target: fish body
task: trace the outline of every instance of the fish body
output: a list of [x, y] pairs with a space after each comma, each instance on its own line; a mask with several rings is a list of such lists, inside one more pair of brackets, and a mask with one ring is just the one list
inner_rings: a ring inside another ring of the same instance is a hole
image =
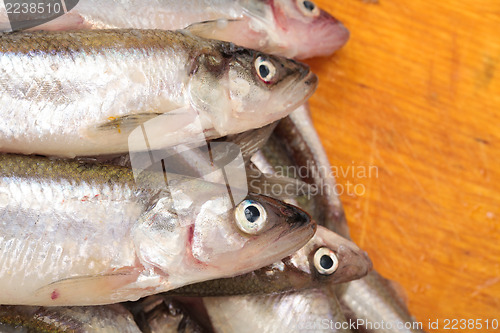
[[[130, 300], [180, 287], [190, 283], [242, 274], [270, 264], [298, 250], [314, 235], [315, 225], [308, 215], [299, 209], [268, 197], [249, 195], [234, 207], [225, 186], [196, 179], [186, 181], [183, 177], [171, 178], [167, 187], [163, 172], [142, 172], [140, 180], [135, 181], [132, 170], [123, 167], [89, 164], [27, 156], [0, 155], [0, 304], [49, 305], [88, 305], [112, 303]], [[259, 211], [258, 230], [251, 229], [256, 225], [249, 222], [242, 210], [248, 208]]]
[[203, 298], [204, 303], [215, 330], [220, 333], [233, 332], [249, 333], [256, 332], [269, 333], [274, 332], [278, 333], [285, 332], [350, 332], [345, 318], [335, 296], [331, 296], [325, 289], [310, 289], [275, 295], [249, 296], [217, 297]]
[[88, 307], [51, 307], [29, 306], [0, 306], [0, 331], [6, 333], [41, 333], [45, 332], [56, 333], [62, 333], [66, 332], [77, 333], [139, 333], [141, 332], [134, 321], [132, 314], [119, 304], [112, 305]]
[[317, 78], [306, 65], [235, 46], [230, 43], [203, 39], [183, 31], [135, 30], [84, 30], [71, 32], [21, 32], [0, 34], [0, 117], [0, 151], [7, 152], [64, 156], [68, 157], [122, 153], [135, 150], [145, 150], [144, 135], [148, 136], [148, 149], [158, 149], [194, 140], [211, 139], [263, 126], [283, 117], [310, 96], [316, 88]]
[[[349, 37], [349, 32], [339, 21], [315, 5], [312, 1], [282, 0], [263, 1], [259, 0], [149, 0], [145, 1], [135, 0], [80, 0], [73, 8], [69, 8], [67, 14], [57, 17], [63, 13], [54, 13], [54, 18], [41, 25], [33, 27], [33, 29], [54, 30], [105, 29], [128, 28], [173, 30], [185, 28], [192, 25], [193, 32], [216, 39], [231, 41], [243, 46], [289, 57], [303, 58], [328, 55], [344, 45]], [[5, 30], [29, 28], [36, 24], [33, 20], [41, 15], [29, 15], [7, 16], [7, 8], [0, 7], [0, 29]]]
[[[337, 293], [347, 317], [352, 321], [359, 323], [359, 329], [364, 332], [399, 333], [420, 333], [424, 332], [421, 322], [417, 322], [411, 315], [406, 305], [397, 294], [391, 282], [383, 277], [375, 271], [371, 271], [368, 275], [361, 279], [347, 283], [338, 289]], [[382, 326], [378, 325], [383, 322], [387, 324]]]

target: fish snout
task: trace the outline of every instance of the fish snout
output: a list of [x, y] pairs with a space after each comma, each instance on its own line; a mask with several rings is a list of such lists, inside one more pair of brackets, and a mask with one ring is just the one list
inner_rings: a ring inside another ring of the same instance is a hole
[[314, 75], [316, 74], [312, 73], [310, 68], [309, 65], [306, 64], [299, 61], [294, 60], [290, 60], [296, 65], [295, 70], [298, 74], [299, 72], [298, 79], [298, 80], [302, 80], [306, 78], [312, 74]]
[[368, 273], [373, 270], [373, 263], [370, 258], [367, 252], [362, 250], [362, 255], [365, 262], [366, 272], [367, 273], [363, 275], [369, 274]]
[[284, 217], [286, 222], [292, 229], [301, 227], [310, 224], [313, 228], [315, 232], [316, 229], [316, 223], [308, 213], [298, 207], [292, 205], [288, 205], [282, 209], [281, 208], [281, 212]]
[[321, 15], [313, 22], [309, 26], [307, 30], [305, 30], [301, 39], [302, 47], [298, 50], [297, 59], [301, 59], [320, 56], [328, 56], [338, 50], [346, 44], [350, 36], [349, 30], [338, 20], [326, 12], [322, 11]]
[[248, 193], [248, 198], [265, 204], [267, 209], [270, 216], [275, 216], [282, 221], [284, 225], [287, 225], [287, 229], [291, 230], [308, 226], [308, 225], [312, 227], [314, 232], [316, 231], [316, 223], [309, 214], [300, 208], [271, 197], [259, 194]]
[[336, 20], [332, 18], [332, 20], [326, 20], [322, 24], [318, 24], [318, 26], [314, 27], [313, 32], [317, 38], [316, 43], [314, 48], [311, 48], [312, 52], [309, 56], [328, 56], [343, 47], [348, 41], [350, 37], [350, 32], [341, 22]]
[[318, 77], [315, 73], [311, 72], [309, 74], [304, 81], [304, 84], [307, 86], [316, 87], [318, 84]]
[[367, 275], [372, 269], [373, 265], [371, 260], [368, 255], [365, 251], [358, 248], [356, 249], [352, 249], [344, 246], [340, 246], [337, 253], [342, 270], [338, 270], [343, 272], [336, 277], [340, 280], [337, 282], [346, 282], [358, 279], [363, 277]]
[[313, 94], [317, 87], [318, 83], [318, 78], [316, 74], [312, 72], [308, 65], [294, 60], [289, 60], [289, 64], [287, 68], [287, 77], [281, 92], [282, 96], [294, 96], [290, 99], [296, 104], [294, 109], [305, 102]]

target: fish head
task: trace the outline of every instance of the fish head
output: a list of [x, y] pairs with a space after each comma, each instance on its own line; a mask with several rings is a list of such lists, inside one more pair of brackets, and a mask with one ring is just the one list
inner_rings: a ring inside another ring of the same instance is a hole
[[212, 122], [212, 126], [219, 136], [244, 132], [250, 129], [262, 127], [286, 116], [297, 107], [305, 102], [315, 91], [318, 81], [317, 76], [311, 72], [309, 66], [296, 61], [239, 47], [231, 43], [221, 42], [220, 55], [201, 55], [197, 64], [196, 73], [192, 74], [190, 86], [191, 103]]
[[302, 271], [308, 275], [312, 284], [323, 283], [334, 284], [352, 281], [360, 278], [366, 275], [372, 268], [372, 264], [367, 254], [352, 242], [340, 236], [334, 232], [319, 225], [315, 236], [302, 248], [284, 261], [291, 271]]
[[[313, 236], [316, 229], [316, 224], [307, 213], [297, 207], [266, 196], [249, 194], [245, 199], [226, 212], [219, 211], [214, 214], [210, 213], [214, 208], [213, 203], [207, 203], [212, 207], [204, 210], [204, 216], [196, 223], [192, 237], [190, 252], [196, 261], [206, 266], [217, 267], [221, 271], [225, 272], [224, 276], [234, 276], [249, 272], [277, 261], [291, 254], [301, 247]], [[207, 223], [207, 219], [213, 220]]]
[[318, 83], [317, 77], [307, 65], [293, 60], [256, 52], [240, 52], [235, 55], [228, 72], [228, 89], [236, 128], [240, 122], [252, 122], [256, 125], [257, 118], [264, 119], [268, 123], [281, 119], [307, 100], [314, 92]]
[[[296, 207], [265, 196], [248, 194], [242, 202], [234, 204], [227, 194], [226, 186], [200, 186], [196, 180], [197, 187], [188, 196], [186, 189], [181, 192], [172, 189], [169, 196], [162, 197], [141, 219], [134, 231], [134, 239], [140, 260], [147, 268], [160, 272], [160, 275], [168, 278], [169, 288], [175, 288], [188, 284], [212, 279], [235, 276], [246, 273], [278, 261], [299, 249], [315, 234], [316, 224], [307, 213]], [[220, 189], [226, 190], [226, 196]]]
[[253, 22], [254, 29], [258, 30], [264, 37], [267, 45], [259, 49], [270, 50], [274, 53], [293, 58], [302, 59], [317, 56], [326, 56], [341, 48], [349, 39], [349, 32], [341, 22], [320, 8], [312, 0], [275, 0], [255, 1], [243, 0], [243, 5]]
[[215, 132], [215, 137], [244, 132], [250, 129], [259, 128], [285, 117], [296, 108], [307, 100], [315, 92], [318, 82], [317, 76], [311, 72], [308, 65], [292, 60], [277, 56], [270, 55], [236, 46], [232, 43], [220, 42], [219, 52], [208, 51], [198, 56], [195, 67], [191, 72], [189, 88], [190, 103], [211, 122], [210, 126], [206, 125], [205, 128], [213, 128]]

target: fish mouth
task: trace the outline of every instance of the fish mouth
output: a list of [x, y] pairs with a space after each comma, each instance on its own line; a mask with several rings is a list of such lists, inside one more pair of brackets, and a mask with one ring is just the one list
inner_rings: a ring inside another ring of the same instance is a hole
[[335, 25], [330, 28], [331, 32], [330, 37], [326, 37], [327, 42], [327, 47], [324, 48], [323, 53], [327, 55], [336, 51], [345, 45], [348, 41], [350, 37], [350, 32], [344, 25], [340, 21]]
[[317, 88], [319, 79], [315, 73], [309, 71], [306, 73], [301, 73], [300, 76], [297, 76], [289, 82], [282, 92], [282, 96], [295, 96], [288, 104], [284, 105], [287, 109], [294, 110], [298, 107], [303, 104], [313, 95]]

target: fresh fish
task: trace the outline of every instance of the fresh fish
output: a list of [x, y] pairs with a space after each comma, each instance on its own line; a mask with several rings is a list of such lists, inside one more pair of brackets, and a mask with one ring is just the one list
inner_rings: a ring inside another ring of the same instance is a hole
[[[161, 295], [153, 295], [132, 303], [126, 303], [126, 307], [132, 312], [136, 321], [142, 332], [147, 333], [175, 333], [179, 332], [188, 333], [198, 333], [211, 331], [211, 325], [207, 314], [200, 320], [192, 310], [194, 306], [191, 304], [186, 305], [172, 298]], [[200, 321], [204, 320], [209, 328], [205, 327]], [[202, 303], [200, 308], [205, 312]]]
[[[289, 163], [299, 168], [306, 168], [309, 172], [303, 172], [301, 179], [307, 183], [316, 185], [320, 189], [317, 196], [319, 211], [310, 211], [318, 223], [325, 226], [350, 240], [349, 232], [343, 208], [334, 189], [336, 183], [331, 171], [332, 169], [318, 135], [313, 126], [308, 108], [302, 107], [294, 111], [291, 115], [280, 122], [275, 131], [277, 143], [274, 147], [285, 147], [290, 157]], [[361, 323], [369, 323], [394, 322], [392, 330], [376, 330], [377, 332], [423, 332], [417, 328], [417, 324], [404, 303], [394, 289], [393, 284], [375, 271], [371, 271], [366, 277], [350, 282], [339, 288], [335, 288], [341, 303], [349, 314], [349, 319]], [[366, 325], [359, 325], [360, 330], [364, 326], [363, 331], [375, 332], [375, 330], [369, 330]], [[413, 328], [409, 330], [403, 327], [406, 323]], [[396, 325], [403, 322], [403, 326]]]
[[[364, 332], [391, 333], [411, 333], [424, 332], [421, 322], [417, 322], [411, 315], [407, 307], [395, 290], [393, 284], [375, 271], [371, 271], [368, 275], [361, 279], [347, 283], [339, 288], [338, 287], [337, 293], [346, 315], [352, 322], [356, 322], [360, 330]], [[382, 327], [380, 323], [386, 323]]]
[[315, 224], [306, 213], [298, 208], [268, 197], [250, 194], [234, 208], [225, 186], [196, 179], [187, 180], [182, 177], [170, 177], [167, 188], [163, 172], [143, 171], [136, 183], [131, 169], [115, 166], [108, 166], [26, 156], [0, 155], [0, 304], [51, 305], [88, 305], [120, 302], [170, 290], [184, 285], [211, 279], [240, 275], [270, 264], [293, 253], [306, 244], [315, 232]]
[[204, 303], [216, 332], [221, 333], [231, 332], [248, 333], [259, 332], [263, 333], [280, 332], [350, 332], [348, 324], [335, 297], [329, 294], [327, 289], [311, 289], [276, 295], [220, 297], [204, 298]]
[[274, 293], [310, 288], [316, 288], [321, 286], [340, 283], [358, 279], [366, 275], [371, 268], [372, 264], [365, 252], [360, 249], [353, 243], [322, 227], [318, 227], [315, 236], [303, 247], [295, 253], [281, 261], [246, 274], [229, 278], [206, 281], [173, 290], [167, 293], [171, 295], [196, 296], [221, 296]]
[[306, 65], [289, 60], [238, 47], [230, 43], [203, 39], [181, 31], [176, 32], [153, 30], [84, 30], [73, 32], [21, 32], [0, 34], [0, 117], [0, 151], [64, 156], [112, 154], [146, 149], [145, 139], [151, 150], [182, 143], [211, 139], [263, 126], [283, 117], [309, 97], [317, 87], [317, 78]]
[[139, 333], [141, 332], [134, 321], [132, 314], [119, 304], [112, 305], [88, 307], [50, 307], [28, 306], [0, 306], [0, 331], [4, 333], [61, 333], [65, 332], [78, 333]]
[[[65, 1], [68, 13], [61, 16], [62, 11], [54, 11], [53, 20], [45, 13], [46, 23], [33, 29], [57, 30], [128, 28], [173, 30], [186, 28], [189, 24], [192, 31], [205, 37], [230, 41], [249, 48], [256, 49], [292, 58], [304, 58], [329, 55], [344, 45], [349, 37], [349, 31], [336, 19], [308, 0], [189, 0], [80, 0], [73, 9], [71, 1]], [[37, 23], [32, 20], [42, 18], [41, 14], [21, 15], [6, 14], [7, 8], [0, 6], [0, 28], [7, 31], [32, 27]]]

